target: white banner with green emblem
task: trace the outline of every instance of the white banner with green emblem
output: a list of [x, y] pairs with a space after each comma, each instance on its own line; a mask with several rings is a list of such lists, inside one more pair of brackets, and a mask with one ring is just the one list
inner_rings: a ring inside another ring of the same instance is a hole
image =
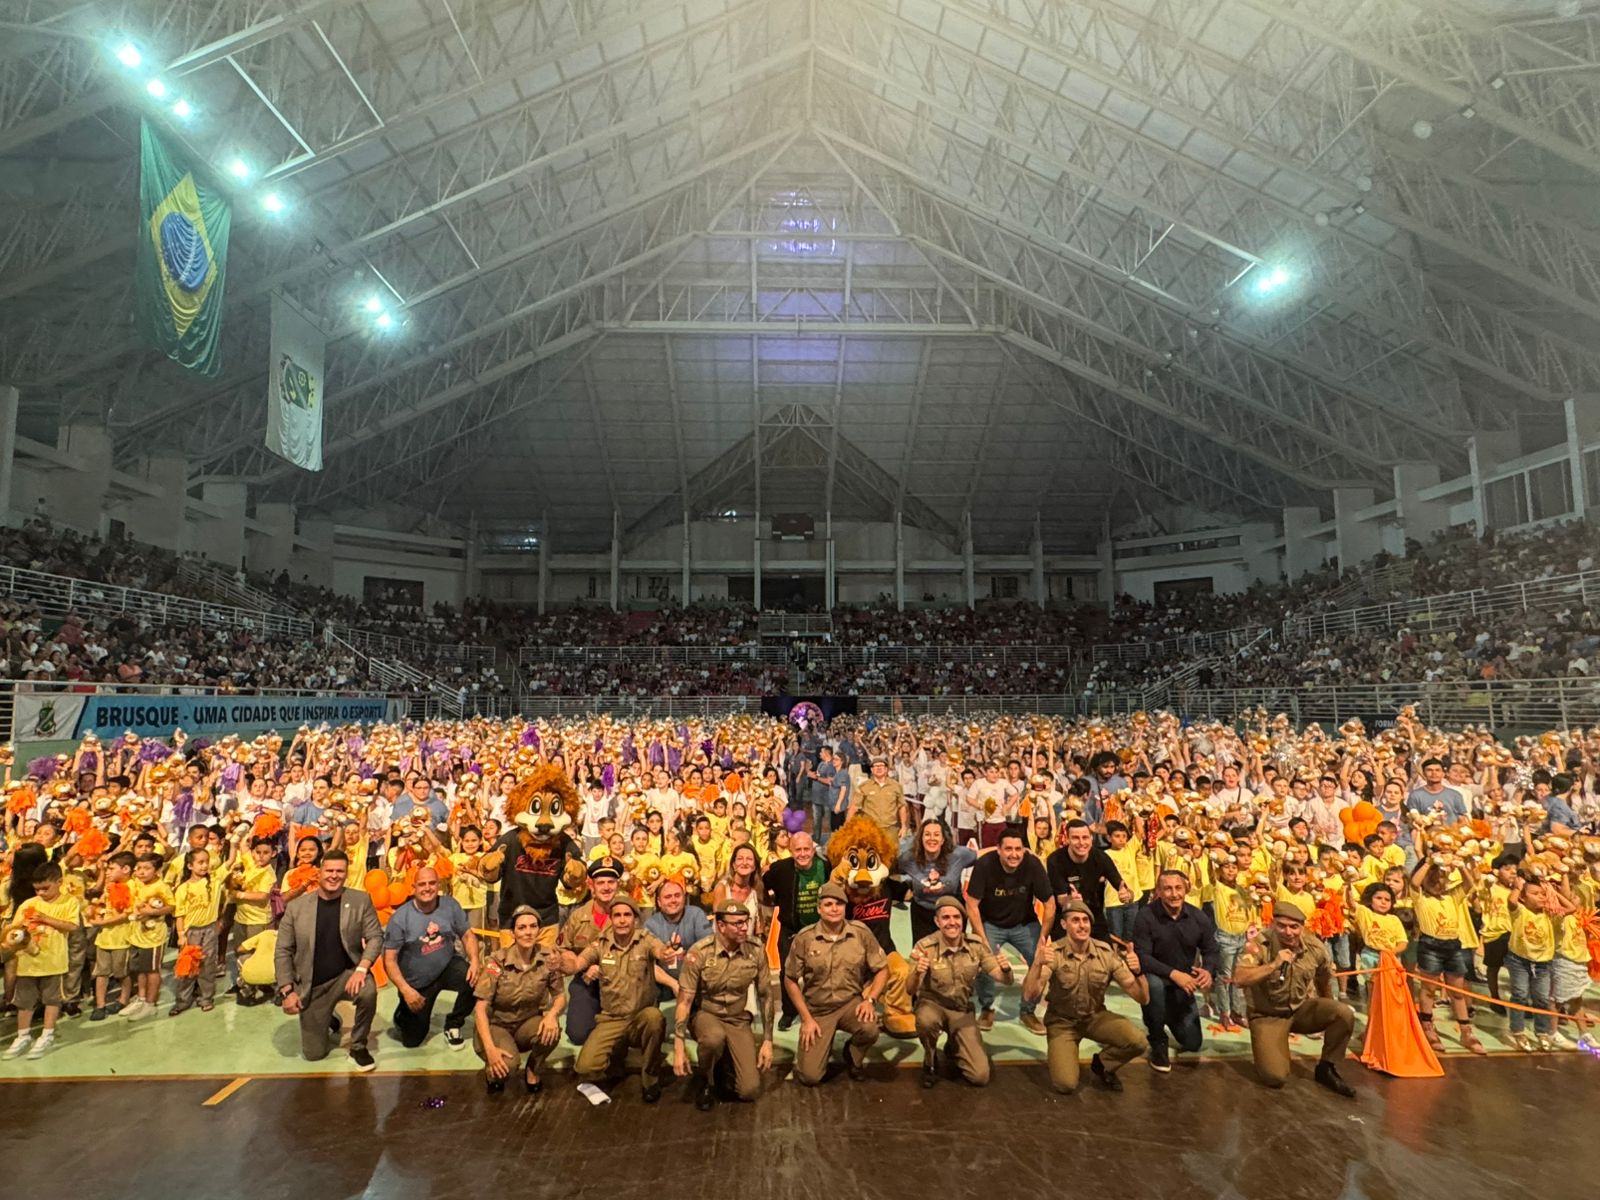
[[297, 466], [315, 472], [323, 468], [322, 437], [325, 337], [321, 330], [277, 293], [272, 294], [272, 316], [266, 444], [269, 450]]

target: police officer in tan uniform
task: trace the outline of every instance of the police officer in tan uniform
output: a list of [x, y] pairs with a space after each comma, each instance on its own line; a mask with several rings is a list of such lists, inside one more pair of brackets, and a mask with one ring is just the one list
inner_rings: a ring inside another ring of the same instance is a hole
[[[607, 855], [596, 859], [587, 870], [591, 898], [573, 909], [562, 926], [559, 941], [560, 948], [580, 955], [600, 934], [609, 920], [609, 908], [619, 889], [623, 866], [620, 859]], [[581, 1046], [589, 1037], [600, 1011], [600, 994], [593, 971], [585, 975], [576, 976], [569, 982], [566, 1012], [566, 1034], [571, 1043]]]
[[938, 1081], [936, 1048], [940, 1034], [949, 1034], [946, 1044], [947, 1068], [953, 1064], [970, 1085], [982, 1087], [989, 1083], [990, 1067], [972, 1005], [977, 976], [982, 972], [1009, 986], [1014, 981], [1010, 962], [998, 958], [982, 939], [966, 932], [963, 903], [953, 895], [945, 895], [934, 904], [934, 920], [938, 931], [916, 942], [910, 956], [911, 973], [906, 988], [913, 999], [917, 1033], [924, 1049], [922, 1087], [931, 1089]]
[[845, 1064], [852, 1080], [863, 1080], [865, 1053], [880, 1036], [875, 1004], [887, 985], [887, 958], [876, 937], [863, 923], [846, 920], [847, 891], [841, 883], [831, 880], [818, 889], [818, 922], [799, 931], [791, 944], [784, 966], [784, 986], [802, 1022], [795, 1063], [795, 1077], [802, 1085], [815, 1086], [823, 1080], [835, 1033], [840, 1029], [851, 1035], [844, 1049]]
[[549, 951], [539, 946], [540, 925], [537, 910], [527, 905], [517, 907], [511, 915], [512, 943], [489, 956], [475, 986], [474, 1049], [485, 1062], [487, 1090], [492, 1094], [500, 1093], [523, 1052], [528, 1053], [523, 1081], [528, 1095], [542, 1091], [539, 1067], [560, 1038], [558, 1019], [565, 1004], [560, 972]]
[[1106, 1009], [1105, 994], [1113, 980], [1138, 1004], [1148, 1003], [1148, 981], [1144, 978], [1137, 954], [1130, 946], [1119, 953], [1110, 944], [1091, 938], [1093, 915], [1087, 904], [1075, 899], [1062, 906], [1062, 923], [1068, 936], [1061, 942], [1043, 938], [1022, 987], [1024, 1005], [1036, 1003], [1042, 993], [1047, 997], [1046, 1031], [1048, 1068], [1053, 1088], [1062, 1094], [1075, 1092], [1080, 1078], [1080, 1041], [1094, 1040], [1103, 1048], [1092, 1057], [1090, 1068], [1103, 1087], [1120, 1092], [1119, 1067], [1147, 1052], [1147, 1035], [1127, 1019]]
[[[749, 938], [750, 915], [745, 906], [727, 898], [717, 905], [714, 915], [715, 933], [691, 946], [680, 969], [674, 1033], [674, 1071], [681, 1077], [690, 1073], [685, 1043], [691, 1031], [697, 1046], [698, 1072], [695, 1107], [705, 1112], [715, 1105], [714, 1077], [719, 1064], [726, 1063], [732, 1074], [732, 1090], [740, 1101], [752, 1101], [760, 1090], [760, 1074], [771, 1066], [776, 990], [763, 947]], [[752, 1032], [747, 998], [752, 984], [756, 986], [763, 1038], [758, 1051]]]
[[1253, 1059], [1261, 1081], [1270, 1088], [1281, 1088], [1290, 1076], [1289, 1035], [1323, 1033], [1321, 1057], [1315, 1071], [1316, 1083], [1337, 1094], [1351, 1099], [1356, 1093], [1337, 1072], [1354, 1029], [1354, 1010], [1333, 997], [1333, 963], [1325, 942], [1305, 929], [1305, 912], [1291, 901], [1275, 902], [1272, 922], [1264, 936], [1247, 943], [1234, 968], [1234, 983], [1245, 990]]
[[899, 782], [888, 775], [888, 763], [885, 758], [875, 757], [872, 762], [870, 778], [861, 782], [853, 789], [849, 803], [848, 817], [860, 813], [872, 821], [897, 843], [909, 833], [908, 809], [903, 789]]
[[655, 965], [670, 966], [677, 962], [678, 952], [638, 927], [638, 910], [631, 898], [619, 894], [612, 900], [608, 925], [581, 953], [561, 951], [561, 969], [575, 976], [597, 966], [601, 1009], [592, 1031], [580, 1049], [574, 1069], [585, 1081], [616, 1080], [630, 1046], [643, 1051], [641, 1072], [642, 1096], [647, 1105], [660, 1099], [661, 1050], [665, 1031], [664, 1017], [656, 1002]]

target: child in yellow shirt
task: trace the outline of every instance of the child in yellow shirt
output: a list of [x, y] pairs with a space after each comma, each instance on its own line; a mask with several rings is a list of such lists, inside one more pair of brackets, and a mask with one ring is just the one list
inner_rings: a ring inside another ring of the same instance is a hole
[[1212, 987], [1212, 1001], [1214, 1010], [1225, 1032], [1241, 1032], [1245, 1026], [1245, 999], [1243, 990], [1232, 982], [1237, 961], [1248, 939], [1250, 928], [1260, 925], [1261, 911], [1250, 892], [1239, 884], [1240, 869], [1237, 859], [1230, 857], [1215, 865], [1212, 899], [1216, 939], [1220, 954], [1219, 967]]
[[211, 874], [211, 856], [207, 850], [195, 849], [185, 856], [184, 876], [174, 893], [175, 930], [181, 957], [186, 947], [197, 947], [201, 954], [198, 964], [198, 974], [182, 973], [175, 980], [176, 998], [168, 1016], [177, 1016], [195, 1005], [197, 996], [201, 1012], [213, 1010], [220, 927], [220, 910], [223, 894], [222, 882]]
[[121, 1013], [126, 1020], [138, 1020], [154, 1013], [160, 986], [160, 969], [168, 936], [167, 920], [175, 910], [173, 892], [160, 877], [162, 861], [156, 853], [146, 853], [137, 858], [130, 890], [133, 913], [129, 935], [129, 971], [135, 975], [135, 999]]
[[1107, 927], [1112, 935], [1126, 941], [1132, 941], [1133, 926], [1145, 888], [1140, 882], [1140, 862], [1142, 848], [1132, 841], [1128, 827], [1120, 821], [1109, 821], [1106, 826], [1108, 845], [1107, 854], [1117, 868], [1123, 882], [1132, 893], [1132, 899], [1127, 903], [1122, 902], [1118, 889], [1106, 883], [1104, 901]]
[[459, 836], [460, 849], [450, 854], [450, 859], [455, 869], [450, 881], [452, 896], [463, 909], [472, 928], [483, 928], [483, 917], [487, 902], [488, 885], [481, 875], [468, 867], [483, 854], [483, 842], [481, 830], [476, 826], [470, 825], [461, 829]]
[[[68, 970], [68, 935], [80, 928], [80, 906], [77, 898], [62, 891], [63, 872], [57, 864], [47, 862], [33, 873], [34, 896], [19, 905], [14, 918], [31, 931], [32, 943], [15, 956], [16, 979], [13, 996], [17, 1011], [17, 1036], [0, 1058], [14, 1059], [27, 1052], [30, 1061], [40, 1058], [55, 1045], [55, 1027], [63, 1002], [65, 976]], [[35, 1044], [31, 1030], [34, 1008], [43, 1005], [43, 1032]]]
[[[128, 967], [132, 904], [129, 884], [135, 862], [132, 852], [120, 851], [106, 859], [103, 883], [98, 900], [98, 915], [86, 918], [86, 926], [94, 932], [95, 955], [92, 969], [95, 989], [95, 1006], [90, 1016], [90, 1021], [100, 1021], [123, 1010], [132, 999], [133, 979]], [[119, 985], [119, 998], [108, 1005], [107, 998], [112, 980]]]

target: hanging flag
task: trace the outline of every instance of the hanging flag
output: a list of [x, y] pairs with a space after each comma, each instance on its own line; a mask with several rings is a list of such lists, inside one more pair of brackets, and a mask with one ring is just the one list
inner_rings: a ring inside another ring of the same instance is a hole
[[220, 335], [227, 250], [232, 211], [225, 194], [210, 181], [210, 177], [181, 155], [172, 155], [147, 121], [141, 121], [140, 233], [136, 240], [134, 316], [141, 337], [183, 367], [213, 376], [221, 372]]
[[325, 335], [277, 292], [272, 298], [266, 444], [269, 450], [297, 466], [312, 471], [322, 470], [322, 414]]

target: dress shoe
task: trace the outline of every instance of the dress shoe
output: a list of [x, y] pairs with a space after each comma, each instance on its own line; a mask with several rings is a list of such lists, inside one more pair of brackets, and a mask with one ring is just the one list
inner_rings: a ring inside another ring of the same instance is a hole
[[1315, 1081], [1321, 1086], [1345, 1098], [1355, 1098], [1356, 1092], [1341, 1078], [1335, 1065], [1330, 1062], [1320, 1062], [1315, 1070]]
[[1113, 1092], [1122, 1092], [1123, 1084], [1115, 1072], [1107, 1071], [1100, 1056], [1097, 1052], [1091, 1059], [1091, 1071], [1102, 1086]]

